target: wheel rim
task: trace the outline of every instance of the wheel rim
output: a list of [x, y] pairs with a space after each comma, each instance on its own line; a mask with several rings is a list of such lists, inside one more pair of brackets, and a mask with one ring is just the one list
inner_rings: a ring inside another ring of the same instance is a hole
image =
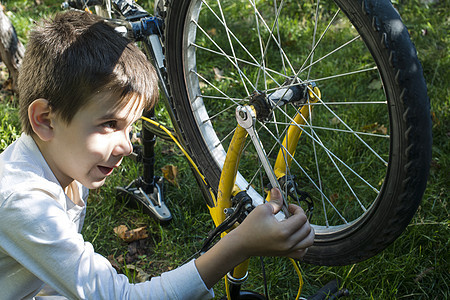
[[[322, 96], [318, 103], [309, 105], [313, 115], [302, 127], [303, 132], [297, 147], [289, 174], [296, 175], [300, 190], [309, 192], [315, 204], [313, 222], [317, 235], [328, 235], [348, 231], [371, 213], [382, 191], [388, 168], [390, 141], [389, 115], [386, 98], [376, 64], [358, 34], [341, 10], [331, 4], [302, 4], [302, 14], [295, 14], [292, 4], [281, 2], [270, 11], [259, 2], [255, 6], [249, 2], [243, 3], [234, 1], [232, 6], [225, 9], [226, 1], [219, 5], [210, 1], [193, 1], [189, 7], [183, 35], [184, 71], [189, 100], [197, 124], [211, 155], [220, 166], [223, 162], [235, 123], [234, 110], [237, 105], [248, 104], [248, 98], [254, 90], [266, 91], [268, 95], [281, 86], [286, 78], [294, 76], [304, 83], [315, 82], [320, 88]], [[274, 109], [272, 117], [268, 122], [258, 122], [257, 129], [273, 165], [279, 146], [275, 141], [276, 136], [281, 140], [297, 109], [294, 105], [289, 104]], [[247, 145], [244, 152], [237, 181], [240, 188], [246, 189], [257, 205], [263, 202], [263, 190], [268, 181], [257, 164], [253, 145]], [[257, 36], [253, 41], [249, 41], [249, 32]], [[282, 32], [286, 29], [298, 28], [293, 32]], [[225, 24], [231, 31], [223, 30]], [[247, 28], [251, 24], [256, 25], [251, 29]]]

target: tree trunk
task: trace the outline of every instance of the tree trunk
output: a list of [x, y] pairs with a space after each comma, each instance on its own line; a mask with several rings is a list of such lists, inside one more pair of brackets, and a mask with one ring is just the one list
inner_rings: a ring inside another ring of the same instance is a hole
[[8, 69], [9, 70], [10, 78], [12, 81], [12, 90], [17, 94], [17, 81], [19, 68], [21, 64], [24, 55], [25, 49], [22, 43], [18, 40], [16, 32], [11, 22], [5, 14], [4, 10], [2, 5], [0, 5], [0, 57]]

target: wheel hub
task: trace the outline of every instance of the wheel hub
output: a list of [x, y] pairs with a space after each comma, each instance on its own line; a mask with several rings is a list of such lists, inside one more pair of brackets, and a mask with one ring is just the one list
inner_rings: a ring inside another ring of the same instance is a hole
[[317, 102], [321, 95], [320, 91], [315, 82], [307, 83], [299, 83], [297, 79], [287, 79], [283, 86], [267, 96], [265, 92], [259, 91], [254, 91], [250, 97], [249, 104], [253, 106], [256, 112], [257, 120], [264, 122], [270, 119], [273, 111], [277, 106], [280, 107], [288, 104], [292, 104], [299, 108], [305, 104], [308, 100], [311, 102]]

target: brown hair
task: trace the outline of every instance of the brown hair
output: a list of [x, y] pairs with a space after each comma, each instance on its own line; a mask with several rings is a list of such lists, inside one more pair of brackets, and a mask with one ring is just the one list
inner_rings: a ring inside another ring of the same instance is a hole
[[152, 65], [137, 47], [97, 16], [77, 11], [70, 11], [56, 15], [53, 20], [43, 20], [42, 24], [34, 29], [30, 35], [22, 65], [20, 70], [18, 83], [19, 91], [20, 115], [23, 131], [28, 134], [33, 133], [28, 117], [28, 106], [36, 99], [43, 98], [49, 101], [51, 109], [69, 124], [77, 112], [92, 99], [95, 94], [106, 92], [118, 95], [117, 107], [124, 106], [133, 96], [138, 95], [139, 101], [144, 101], [144, 107], [148, 109], [155, 104], [158, 94], [158, 85], [156, 73]]

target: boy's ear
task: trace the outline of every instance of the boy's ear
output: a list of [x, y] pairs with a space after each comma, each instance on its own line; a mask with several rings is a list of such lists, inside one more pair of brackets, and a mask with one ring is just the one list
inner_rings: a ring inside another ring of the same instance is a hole
[[33, 101], [28, 108], [28, 117], [33, 130], [36, 135], [43, 141], [47, 141], [51, 140], [54, 134], [53, 130], [52, 121], [52, 111], [48, 100], [42, 98]]

